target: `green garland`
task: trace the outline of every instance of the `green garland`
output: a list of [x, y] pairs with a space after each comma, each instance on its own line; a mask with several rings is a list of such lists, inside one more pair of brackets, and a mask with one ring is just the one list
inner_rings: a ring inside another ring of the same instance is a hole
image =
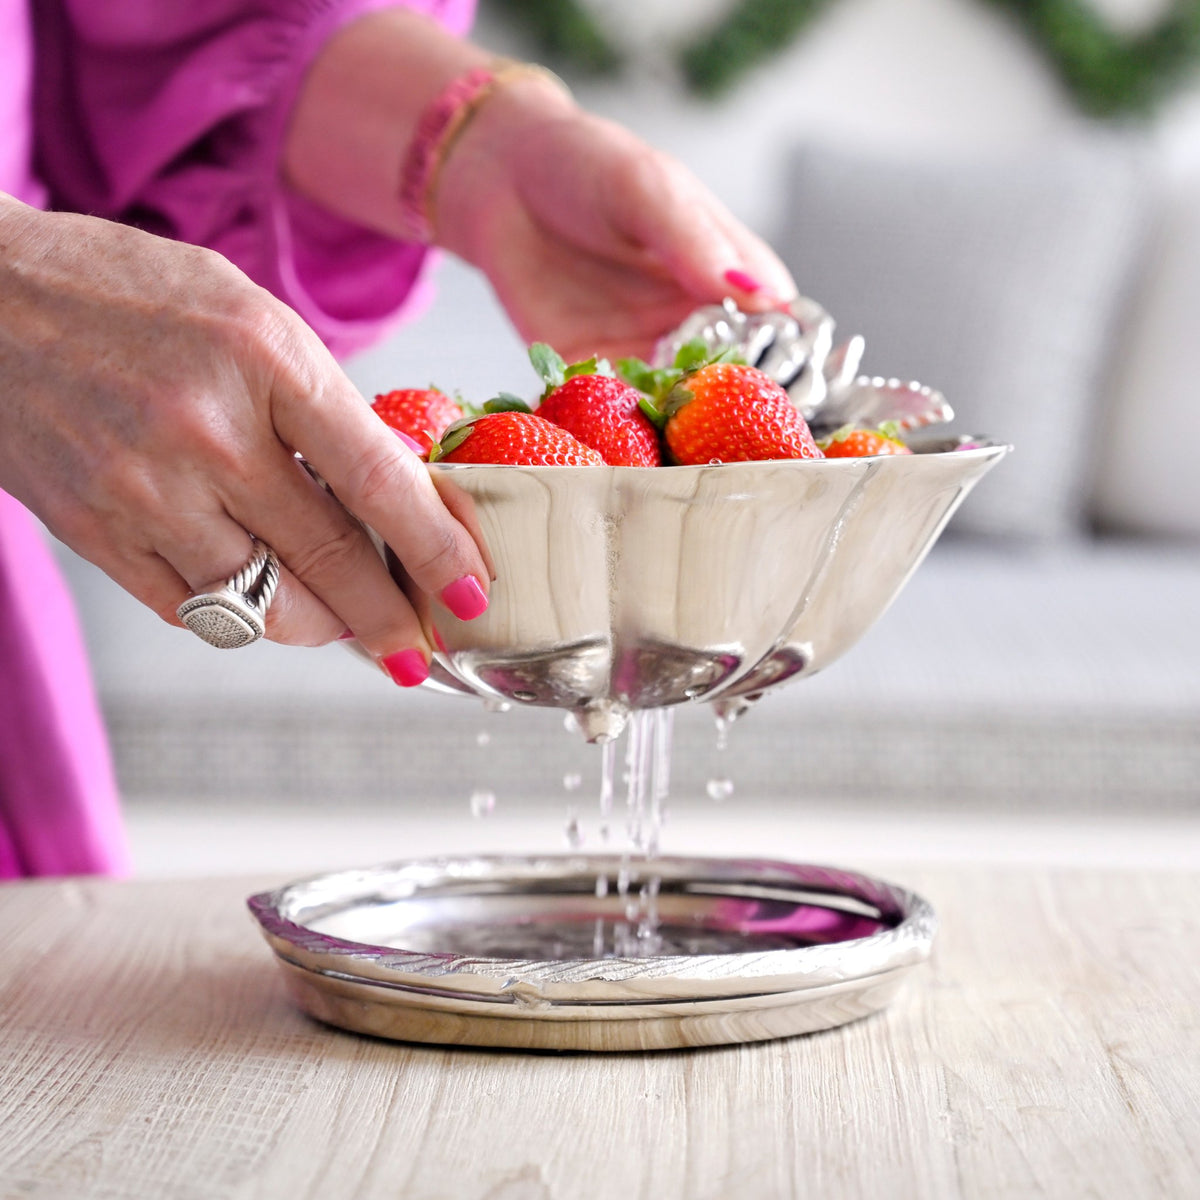
[[[1146, 112], [1200, 64], [1200, 0], [1175, 0], [1158, 25], [1134, 37], [1113, 31], [1087, 0], [985, 0], [1020, 21], [1051, 62], [1082, 108], [1101, 117]], [[712, 98], [727, 91], [746, 73], [783, 50], [832, 0], [740, 0], [719, 23], [682, 49], [678, 60], [686, 83], [695, 94]], [[553, 60], [593, 74], [612, 74], [622, 66], [622, 55], [587, 10], [575, 0], [489, 0], [529, 29], [541, 51]]]
[[1115, 33], [1089, 4], [1080, 0], [989, 0], [1023, 21], [1084, 109], [1099, 116], [1146, 112], [1200, 62], [1200, 0], [1177, 0], [1156, 26], [1132, 38]]
[[798, 33], [828, 6], [830, 0], [743, 0], [713, 28], [681, 51], [680, 64], [686, 82], [696, 94], [711, 98], [726, 92], [748, 70], [785, 49]]
[[614, 73], [622, 64], [622, 56], [588, 11], [575, 0], [489, 0], [492, 7], [503, 11], [518, 22], [542, 53], [552, 62], [565, 63], [586, 74], [601, 75]]

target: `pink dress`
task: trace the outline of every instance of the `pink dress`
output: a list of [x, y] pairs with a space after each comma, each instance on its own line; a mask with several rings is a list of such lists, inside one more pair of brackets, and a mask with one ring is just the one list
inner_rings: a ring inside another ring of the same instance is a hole
[[[426, 12], [460, 35], [470, 23], [472, 0], [198, 0], [0, 0], [0, 188], [29, 203], [130, 221], [158, 233], [215, 248], [298, 311], [338, 355], [363, 347], [424, 300], [429, 253], [346, 223], [288, 193], [276, 170], [286, 122], [305, 69], [329, 37], [348, 21], [379, 8], [402, 6]], [[39, 874], [124, 873], [128, 863], [108, 749], [72, 604], [39, 529], [18, 502], [0, 491], [0, 879]]]

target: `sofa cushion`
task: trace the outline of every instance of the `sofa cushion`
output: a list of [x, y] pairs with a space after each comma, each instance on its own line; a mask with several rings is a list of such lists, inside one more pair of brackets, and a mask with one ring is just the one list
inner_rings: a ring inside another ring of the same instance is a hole
[[917, 379], [944, 391], [957, 413], [956, 429], [1011, 441], [1018, 452], [980, 486], [954, 524], [958, 531], [1049, 539], [1077, 530], [1083, 524], [1094, 420], [1114, 356], [1114, 339], [1144, 242], [1152, 201], [1140, 148], [1126, 139], [1102, 138], [997, 161], [890, 160], [817, 144], [804, 145], [794, 156], [786, 199], [786, 227], [776, 241], [803, 291], [821, 302], [838, 321], [841, 335], [864, 334], [867, 373]]
[[1094, 465], [1093, 513], [1102, 527], [1125, 532], [1200, 539], [1200, 474], [1195, 465], [1200, 442], [1200, 404], [1196, 403], [1200, 367], [1200, 147], [1190, 145], [1185, 162], [1169, 162], [1164, 174], [1165, 212], [1146, 271], [1137, 292], [1130, 324], [1121, 340], [1122, 351]]

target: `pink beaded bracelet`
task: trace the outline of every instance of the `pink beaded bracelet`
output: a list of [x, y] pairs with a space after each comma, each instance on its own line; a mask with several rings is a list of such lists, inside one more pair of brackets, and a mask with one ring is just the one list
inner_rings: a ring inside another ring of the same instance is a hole
[[477, 67], [454, 80], [426, 106], [419, 119], [402, 166], [398, 196], [399, 214], [405, 240], [428, 245], [434, 240], [432, 201], [440, 168], [453, 144], [487, 97], [501, 85], [514, 79], [534, 75], [550, 79], [565, 91], [565, 84], [547, 69], [535, 64], [499, 60], [486, 66]]

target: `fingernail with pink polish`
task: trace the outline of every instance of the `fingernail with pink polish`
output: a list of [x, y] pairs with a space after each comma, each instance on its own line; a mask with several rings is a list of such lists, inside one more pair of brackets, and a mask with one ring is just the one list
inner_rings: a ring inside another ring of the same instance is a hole
[[445, 587], [440, 594], [440, 598], [451, 613], [461, 620], [471, 620], [481, 615], [488, 608], [488, 597], [474, 576], [466, 575]]
[[338, 636], [336, 640], [341, 641], [353, 640], [355, 636], [354, 632], [348, 628]]
[[414, 687], [424, 682], [429, 676], [429, 667], [423, 655], [417, 649], [407, 649], [382, 658], [381, 663], [385, 670], [395, 683], [402, 687]]
[[751, 294], [772, 291], [768, 287], [747, 273], [739, 269], [732, 269], [725, 272], [723, 278], [732, 286], [744, 292]]
[[417, 440], [400, 430], [393, 430], [397, 437], [411, 450], [419, 456], [424, 457], [426, 450]]
[[432, 630], [433, 639], [439, 651], [443, 653], [447, 653], [447, 647], [439, 631], [434, 627]]

